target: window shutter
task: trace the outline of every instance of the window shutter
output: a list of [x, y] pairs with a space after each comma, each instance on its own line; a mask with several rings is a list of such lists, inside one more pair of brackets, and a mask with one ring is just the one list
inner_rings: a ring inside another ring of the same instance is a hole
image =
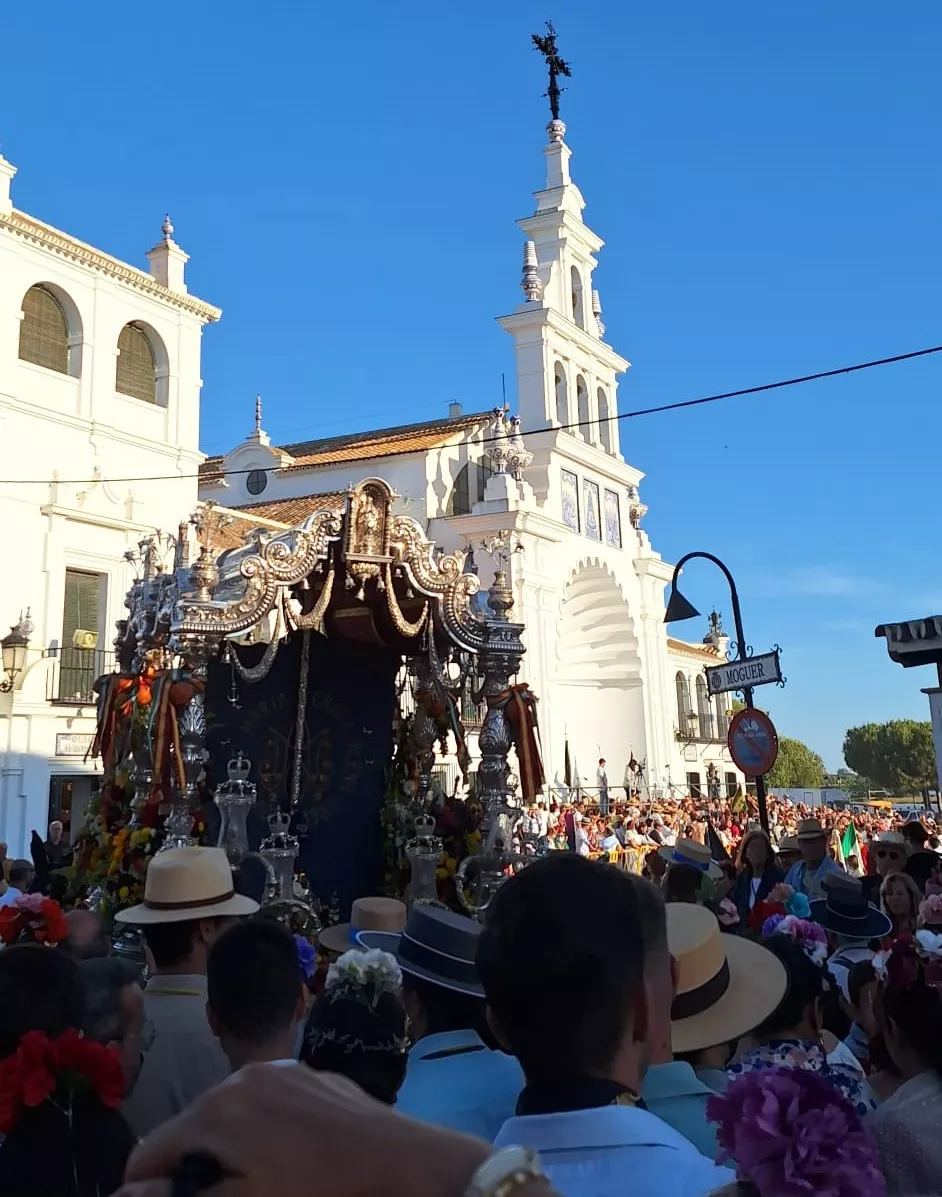
[[63, 310], [57, 299], [43, 286], [33, 286], [26, 294], [23, 301], [23, 316], [20, 327], [19, 359], [62, 373], [68, 373], [69, 335], [68, 324]]
[[122, 329], [118, 339], [118, 356], [116, 370], [116, 391], [150, 403], [156, 403], [156, 364], [151, 344], [142, 329], [132, 323]]
[[71, 651], [74, 632], [79, 629], [97, 632], [100, 626], [99, 619], [100, 575], [71, 570], [66, 570], [63, 618], [63, 648]]

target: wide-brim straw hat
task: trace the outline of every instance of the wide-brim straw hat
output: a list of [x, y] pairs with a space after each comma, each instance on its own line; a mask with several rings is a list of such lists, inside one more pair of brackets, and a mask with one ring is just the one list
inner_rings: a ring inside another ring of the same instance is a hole
[[711, 852], [709, 847], [696, 841], [687, 839], [680, 839], [672, 846], [666, 845], [657, 850], [659, 854], [668, 864], [682, 864], [694, 867], [713, 879], [717, 879], [723, 876], [722, 868], [712, 860]]
[[825, 837], [830, 833], [823, 826], [818, 818], [808, 818], [799, 821], [796, 837], [799, 841], [803, 839], [815, 839]]
[[777, 854], [786, 854], [791, 853], [796, 854], [800, 852], [800, 843], [797, 835], [785, 835], [778, 841]]
[[671, 903], [666, 906], [668, 948], [676, 963], [677, 987], [671, 1011], [671, 1040], [674, 1054], [682, 1054], [736, 1041], [763, 1023], [779, 1006], [789, 986], [785, 966], [766, 947], [740, 936], [722, 933], [716, 916], [705, 907], [684, 903]]
[[477, 973], [475, 958], [481, 926], [478, 922], [443, 908], [422, 905], [414, 907], [401, 934], [375, 931], [358, 932], [356, 939], [360, 946], [368, 949], [379, 948], [394, 955], [404, 973], [447, 989], [477, 997], [484, 998], [484, 990]]
[[253, 914], [260, 908], [254, 899], [234, 893], [232, 870], [225, 852], [219, 848], [188, 846], [159, 852], [151, 859], [147, 869], [143, 902], [115, 913], [115, 921], [142, 926], [224, 917], [241, 917]]
[[892, 920], [882, 911], [867, 901], [861, 882], [854, 878], [835, 874], [824, 879], [821, 886], [826, 897], [810, 902], [810, 918], [823, 928], [845, 938], [859, 940], [880, 939], [892, 932]]
[[380, 896], [358, 898], [353, 902], [350, 921], [325, 928], [318, 934], [318, 945], [324, 950], [339, 954], [360, 946], [357, 941], [357, 934], [365, 931], [398, 934], [405, 928], [407, 917], [407, 907], [401, 900]]

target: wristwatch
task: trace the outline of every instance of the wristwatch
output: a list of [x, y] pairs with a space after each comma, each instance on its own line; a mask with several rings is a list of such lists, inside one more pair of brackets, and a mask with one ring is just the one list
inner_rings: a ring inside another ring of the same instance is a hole
[[473, 1175], [463, 1197], [512, 1197], [520, 1187], [535, 1179], [546, 1179], [536, 1152], [530, 1149], [511, 1145], [498, 1151], [481, 1164]]

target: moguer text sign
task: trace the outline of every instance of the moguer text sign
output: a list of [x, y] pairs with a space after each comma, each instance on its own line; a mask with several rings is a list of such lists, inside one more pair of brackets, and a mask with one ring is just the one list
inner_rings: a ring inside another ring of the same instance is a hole
[[738, 659], [705, 669], [709, 693], [713, 695], [781, 681], [781, 674], [778, 650], [773, 652], [744, 659]]

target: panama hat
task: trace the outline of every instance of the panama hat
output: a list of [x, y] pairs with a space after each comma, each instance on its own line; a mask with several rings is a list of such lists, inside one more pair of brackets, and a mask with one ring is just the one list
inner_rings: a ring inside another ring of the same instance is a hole
[[810, 902], [810, 918], [827, 930], [844, 937], [866, 940], [884, 937], [892, 932], [892, 920], [879, 909], [868, 902], [860, 881], [845, 875], [833, 874], [823, 879], [822, 886], [825, 897]]
[[159, 852], [151, 859], [147, 869], [143, 903], [116, 912], [115, 920], [143, 926], [220, 917], [240, 917], [255, 913], [260, 907], [254, 899], [234, 893], [232, 870], [225, 852], [219, 848], [188, 846]]
[[399, 934], [406, 926], [407, 910], [405, 904], [397, 899], [379, 896], [357, 898], [352, 904], [350, 921], [325, 928], [318, 934], [318, 945], [324, 950], [339, 954], [358, 946], [357, 933], [366, 931]]
[[777, 850], [777, 854], [797, 854], [800, 850], [800, 844], [797, 835], [784, 835], [778, 843]]
[[356, 934], [357, 944], [368, 949], [379, 948], [394, 955], [404, 973], [447, 989], [483, 998], [484, 992], [476, 970], [475, 957], [481, 926], [478, 922], [446, 909], [427, 905], [413, 907], [402, 934], [378, 931], [363, 931]]
[[813, 817], [800, 820], [798, 825], [796, 837], [799, 841], [803, 839], [815, 839], [824, 837], [828, 835], [829, 831], [823, 827], [819, 819]]
[[722, 870], [712, 859], [711, 852], [709, 847], [694, 840], [686, 839], [678, 839], [673, 847], [666, 845], [658, 850], [660, 856], [669, 864], [682, 864], [692, 866], [714, 879], [720, 879], [723, 875]]
[[703, 906], [672, 902], [666, 906], [668, 948], [676, 964], [677, 984], [671, 1011], [671, 1040], [674, 1053], [687, 1053], [734, 1041], [761, 1025], [777, 1008], [788, 990], [788, 977], [784, 965], [765, 947], [741, 936], [722, 933], [716, 916]]

